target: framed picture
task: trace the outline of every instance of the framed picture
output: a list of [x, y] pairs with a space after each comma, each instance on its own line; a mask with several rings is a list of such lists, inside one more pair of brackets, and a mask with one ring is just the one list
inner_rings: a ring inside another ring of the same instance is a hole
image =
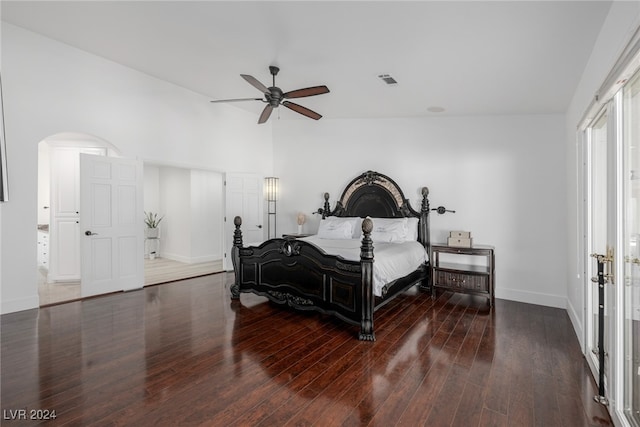
[[7, 170], [6, 143], [4, 124], [3, 96], [2, 93], [2, 81], [0, 75], [0, 202], [8, 201], [8, 193]]

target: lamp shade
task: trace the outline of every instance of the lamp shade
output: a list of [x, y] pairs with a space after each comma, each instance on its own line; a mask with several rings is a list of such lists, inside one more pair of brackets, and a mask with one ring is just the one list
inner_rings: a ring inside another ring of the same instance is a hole
[[264, 186], [265, 196], [267, 201], [278, 201], [278, 189], [279, 183], [278, 185], [279, 178], [275, 177], [266, 177], [265, 180], [265, 188]]

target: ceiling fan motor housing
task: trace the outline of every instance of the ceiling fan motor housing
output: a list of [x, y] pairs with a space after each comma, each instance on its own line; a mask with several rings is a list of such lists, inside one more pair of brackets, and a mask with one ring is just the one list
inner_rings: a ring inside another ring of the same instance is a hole
[[269, 104], [274, 108], [279, 106], [281, 101], [283, 98], [283, 93], [281, 89], [277, 87], [270, 87], [269, 89], [269, 93], [266, 93], [265, 96]]

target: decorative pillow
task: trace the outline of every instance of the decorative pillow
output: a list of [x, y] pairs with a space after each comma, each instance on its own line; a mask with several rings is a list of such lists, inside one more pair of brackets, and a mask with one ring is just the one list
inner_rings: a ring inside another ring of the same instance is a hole
[[317, 234], [318, 238], [325, 239], [352, 239], [353, 237], [354, 231], [358, 218], [328, 217], [320, 221], [319, 229]]
[[375, 242], [402, 242], [407, 241], [408, 231], [407, 218], [370, 218], [373, 222], [373, 229], [371, 235], [372, 240]]

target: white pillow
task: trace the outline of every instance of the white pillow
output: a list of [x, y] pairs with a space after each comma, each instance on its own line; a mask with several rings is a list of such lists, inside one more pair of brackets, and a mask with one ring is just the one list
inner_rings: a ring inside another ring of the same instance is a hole
[[407, 219], [407, 236], [406, 241], [418, 241], [419, 234], [418, 230], [419, 218], [414, 217], [410, 217], [408, 218]]
[[325, 239], [353, 239], [354, 229], [358, 218], [350, 218], [332, 217], [330, 216], [320, 221], [319, 229], [317, 234], [318, 238]]
[[371, 218], [373, 225], [373, 229], [371, 235], [372, 240], [375, 242], [402, 242], [407, 241], [408, 231], [408, 223], [407, 218]]
[[362, 237], [362, 224], [363, 218], [357, 217], [353, 217], [354, 223], [354, 227], [353, 234], [352, 238], [357, 239], [361, 239]]

